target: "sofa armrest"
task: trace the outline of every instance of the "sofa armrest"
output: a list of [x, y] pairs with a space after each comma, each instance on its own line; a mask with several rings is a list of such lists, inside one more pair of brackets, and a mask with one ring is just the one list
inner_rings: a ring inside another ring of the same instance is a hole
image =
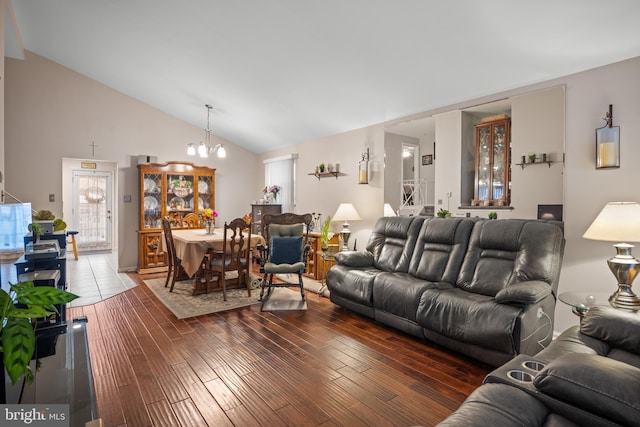
[[640, 354], [640, 316], [634, 313], [617, 310], [611, 307], [597, 306], [589, 309], [581, 321], [580, 331], [586, 335], [604, 341], [612, 347], [617, 347], [636, 354]]
[[366, 267], [373, 266], [374, 262], [373, 254], [369, 252], [365, 251], [343, 251], [336, 253], [335, 258], [337, 264], [352, 267]]
[[541, 281], [528, 281], [515, 284], [501, 290], [495, 295], [496, 302], [502, 304], [516, 304], [529, 305], [534, 304], [542, 300], [550, 294], [551, 294], [551, 286], [545, 282]]
[[640, 369], [619, 361], [598, 355], [586, 354], [566, 354], [549, 363], [534, 379], [534, 384], [538, 391], [608, 419], [624, 425], [640, 425], [640, 402], [637, 398], [640, 387]]

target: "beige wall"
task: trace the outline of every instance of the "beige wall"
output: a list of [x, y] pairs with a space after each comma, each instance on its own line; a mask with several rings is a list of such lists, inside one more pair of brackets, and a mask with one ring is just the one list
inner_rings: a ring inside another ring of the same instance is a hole
[[[261, 156], [264, 159], [290, 153], [298, 153], [296, 177], [297, 183], [297, 198], [296, 213], [321, 212], [324, 220], [329, 215], [333, 216], [340, 203], [351, 202], [363, 220], [350, 223], [351, 235], [349, 242], [350, 249], [357, 240], [358, 249], [363, 249], [375, 221], [382, 215], [384, 186], [383, 176], [384, 154], [384, 129], [381, 124], [296, 145], [285, 149], [267, 153]], [[346, 175], [335, 178], [323, 178], [319, 180], [308, 174], [314, 172], [316, 165], [323, 163], [340, 163], [340, 171]], [[370, 151], [370, 167], [369, 184], [358, 184], [358, 164], [367, 146]], [[338, 232], [342, 225], [334, 222], [332, 230]]]
[[[157, 156], [159, 162], [174, 161], [190, 161], [196, 164], [216, 168], [216, 207], [223, 221], [243, 215], [250, 211], [249, 203], [256, 198], [259, 169], [258, 156], [234, 144], [224, 141], [228, 156], [224, 160], [213, 157], [204, 159], [186, 156], [186, 143], [202, 141], [205, 132], [200, 128], [174, 118], [147, 105], [28, 51], [24, 60], [6, 59], [6, 112], [5, 116], [6, 140], [4, 153], [6, 160], [6, 189], [22, 200], [31, 202], [34, 209], [48, 209], [57, 214], [62, 214], [62, 158], [115, 161], [119, 165], [116, 209], [119, 233], [117, 237], [120, 269], [134, 269], [137, 265], [138, 195], [138, 154]], [[125, 195], [132, 195], [132, 203], [122, 202]], [[56, 202], [50, 204], [48, 194], [56, 194]], [[94, 157], [90, 145], [93, 141], [96, 145]], [[203, 127], [206, 112], [203, 99]], [[222, 141], [214, 137], [214, 144]]]

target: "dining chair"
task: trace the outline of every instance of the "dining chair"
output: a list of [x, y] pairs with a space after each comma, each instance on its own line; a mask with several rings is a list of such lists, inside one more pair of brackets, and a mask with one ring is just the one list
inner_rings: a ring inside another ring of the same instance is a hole
[[[170, 293], [172, 292], [176, 281], [182, 274], [186, 275], [181, 267], [182, 261], [177, 255], [171, 227], [171, 221], [168, 217], [164, 217], [161, 221], [163, 230], [165, 237], [165, 241], [167, 249], [168, 265], [167, 278], [165, 282], [165, 287], [167, 287], [171, 279]], [[210, 280], [208, 268], [209, 256], [208, 254], [201, 260], [199, 268], [196, 273], [193, 282], [199, 283], [203, 277], [205, 281], [206, 291], [208, 292], [210, 285]]]
[[204, 223], [203, 225], [202, 218], [198, 214], [191, 212], [184, 216], [182, 220], [183, 226], [189, 229], [195, 229], [204, 228]]
[[312, 220], [312, 214], [301, 214], [285, 213], [283, 214], [265, 214], [262, 219], [265, 229], [266, 246], [259, 246], [261, 253], [261, 271], [264, 275], [262, 282], [259, 301], [263, 300], [265, 289], [267, 290], [268, 299], [274, 287], [292, 287], [291, 283], [273, 283], [273, 274], [297, 274], [301, 296], [303, 301], [305, 300], [304, 287], [302, 275], [306, 268], [310, 247], [308, 240], [309, 226]]
[[164, 217], [161, 221], [164, 234], [167, 252], [168, 266], [167, 277], [165, 283], [166, 288], [171, 280], [170, 292], [172, 292], [178, 275], [179, 268], [181, 264], [181, 259], [177, 257], [170, 222], [168, 218]]
[[248, 296], [251, 297], [250, 273], [249, 275], [250, 262], [251, 224], [245, 222], [244, 218], [237, 218], [228, 223], [225, 221], [223, 238], [224, 246], [224, 250], [216, 253], [209, 263], [209, 269], [212, 279], [217, 276], [218, 282], [222, 285], [223, 295], [223, 300], [226, 301], [226, 273], [232, 271], [238, 271], [238, 280], [239, 286], [244, 282], [248, 292]]

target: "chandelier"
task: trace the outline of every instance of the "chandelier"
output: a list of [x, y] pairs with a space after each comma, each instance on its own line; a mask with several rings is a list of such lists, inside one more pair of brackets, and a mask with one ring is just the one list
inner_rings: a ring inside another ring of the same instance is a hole
[[[211, 153], [217, 152], [217, 158], [226, 158], [226, 151], [222, 143], [220, 143], [212, 147], [210, 141], [211, 137], [210, 118], [210, 113], [213, 107], [207, 103], [205, 106], [207, 109], [207, 126], [205, 129], [205, 138], [204, 142], [200, 142], [197, 151], [198, 155], [203, 158], [207, 158]], [[196, 149], [193, 143], [188, 143], [187, 154], [189, 155], [196, 155]]]

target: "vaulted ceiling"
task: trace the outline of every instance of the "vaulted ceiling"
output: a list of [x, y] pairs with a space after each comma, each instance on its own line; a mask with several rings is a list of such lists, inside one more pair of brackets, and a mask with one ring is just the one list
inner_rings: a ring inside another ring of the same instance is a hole
[[188, 0], [13, 0], [16, 20], [24, 48], [74, 70], [178, 118], [203, 128], [206, 124], [206, 104], [213, 104], [212, 123], [213, 133], [258, 153], [406, 116], [604, 65], [640, 55], [640, 1], [548, 0], [526, 1], [502, 0]]

